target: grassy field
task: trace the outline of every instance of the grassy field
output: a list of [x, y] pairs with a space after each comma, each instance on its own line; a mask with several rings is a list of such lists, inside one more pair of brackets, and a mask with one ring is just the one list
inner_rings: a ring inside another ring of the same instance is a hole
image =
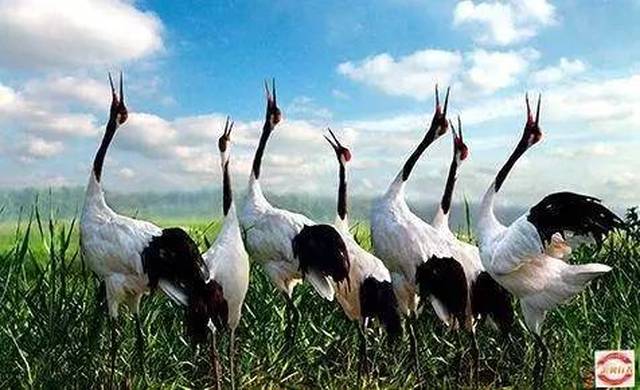
[[[106, 316], [96, 305], [96, 279], [83, 266], [79, 255], [76, 221], [41, 215], [34, 207], [20, 222], [0, 224], [0, 388], [95, 388], [106, 384], [109, 372], [109, 342]], [[306, 286], [298, 287], [294, 298], [302, 314], [297, 343], [291, 351], [285, 348], [284, 332], [285, 324], [284, 301], [257, 266], [251, 270], [251, 283], [237, 340], [237, 383], [246, 388], [409, 388], [422, 384], [429, 388], [469, 387], [470, 356], [465, 352], [469, 337], [450, 332], [435, 320], [430, 308], [426, 308], [420, 319], [420, 356], [422, 376], [415, 378], [410, 361], [407, 335], [397, 345], [389, 345], [375, 325], [371, 331], [370, 356], [375, 367], [370, 376], [359, 380], [357, 373], [357, 336], [355, 324], [347, 320], [336, 304], [323, 301]], [[626, 237], [612, 236], [601, 249], [583, 246], [574, 252], [573, 263], [598, 261], [612, 266], [614, 271], [596, 281], [581, 295], [561, 310], [550, 313], [544, 328], [551, 352], [550, 366], [546, 378], [546, 388], [553, 389], [589, 387], [593, 377], [593, 353], [596, 349], [639, 348], [640, 334], [640, 226], [635, 212], [628, 212], [627, 219], [633, 227]], [[116, 374], [118, 382], [138, 388], [203, 388], [210, 384], [208, 351], [190, 346], [184, 337], [181, 322], [182, 311], [159, 293], [142, 300], [142, 315], [146, 340], [146, 377], [139, 368], [134, 345], [134, 328], [131, 316], [125, 311], [120, 320], [121, 342]], [[529, 388], [535, 356], [530, 338], [519, 316], [517, 327], [509, 337], [502, 336], [488, 325], [479, 327], [479, 343], [481, 350], [481, 386], [487, 388], [505, 387]], [[219, 227], [217, 223], [173, 220], [160, 222], [162, 226], [178, 225], [186, 227], [204, 250], [207, 241], [212, 242]], [[366, 247], [370, 245], [366, 227], [358, 226], [357, 235]], [[228, 367], [225, 337], [220, 346], [223, 368]]]

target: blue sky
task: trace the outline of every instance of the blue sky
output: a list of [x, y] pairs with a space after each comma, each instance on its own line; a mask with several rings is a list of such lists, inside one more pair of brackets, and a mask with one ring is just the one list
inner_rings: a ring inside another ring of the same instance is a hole
[[[640, 160], [636, 152], [640, 144], [640, 58], [640, 2], [633, 0], [607, 1], [494, 0], [476, 1], [391, 0], [348, 4], [337, 1], [309, 2], [285, 1], [219, 2], [132, 1], [110, 0], [44, 2], [0, 0], [0, 111], [0, 188], [84, 185], [93, 154], [102, 133], [109, 101], [106, 71], [124, 70], [131, 118], [117, 136], [105, 167], [106, 187], [116, 191], [187, 190], [216, 186], [220, 177], [214, 141], [226, 113], [238, 120], [233, 164], [236, 184], [244, 187], [264, 110], [262, 79], [277, 77], [280, 104], [287, 119], [270, 142], [265, 164], [265, 185], [270, 192], [334, 193], [336, 168], [331, 152], [321, 136], [327, 125], [335, 129], [352, 148], [351, 191], [371, 195], [382, 193], [420, 136], [433, 110], [433, 84], [452, 85], [451, 112], [462, 116], [472, 157], [463, 165], [456, 197], [478, 198], [516, 141], [523, 124], [524, 91], [543, 92], [542, 123], [545, 139], [520, 162], [505, 189], [505, 204], [530, 204], [552, 190], [569, 189], [590, 193], [620, 207], [640, 204]], [[431, 200], [439, 198], [451, 152], [449, 136], [433, 147], [418, 166], [409, 189], [411, 198]]]

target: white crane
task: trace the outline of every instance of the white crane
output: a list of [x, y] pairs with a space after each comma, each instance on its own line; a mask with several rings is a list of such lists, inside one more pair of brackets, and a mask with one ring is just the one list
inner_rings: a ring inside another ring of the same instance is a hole
[[214, 243], [203, 255], [204, 260], [209, 270], [209, 278], [222, 288], [223, 310], [218, 312], [211, 325], [212, 339], [213, 370], [216, 382], [216, 387], [220, 390], [220, 382], [218, 372], [218, 357], [216, 343], [216, 330], [223, 330], [228, 327], [230, 332], [229, 341], [229, 357], [232, 389], [235, 389], [235, 370], [234, 366], [235, 344], [235, 331], [239, 323], [243, 304], [249, 286], [249, 259], [243, 243], [235, 205], [232, 194], [230, 170], [229, 172], [231, 132], [234, 124], [227, 119], [223, 133], [218, 142], [221, 163], [223, 183], [223, 213], [224, 217], [222, 227]]
[[541, 336], [542, 325], [546, 312], [553, 309], [582, 291], [591, 280], [610, 271], [610, 266], [595, 263], [576, 265], [571, 265], [562, 260], [572, 250], [564, 239], [565, 231], [581, 235], [591, 235], [599, 244], [611, 230], [624, 225], [620, 218], [600, 203], [600, 199], [569, 192], [554, 193], [547, 196], [508, 226], [500, 224], [493, 211], [495, 197], [517, 160], [532, 146], [543, 137], [539, 126], [540, 100], [539, 96], [534, 120], [527, 97], [527, 121], [521, 138], [483, 197], [477, 226], [481, 259], [485, 268], [496, 281], [519, 299], [525, 323], [534, 336], [540, 353], [533, 370], [535, 388], [542, 387], [548, 352]]
[[[490, 317], [500, 330], [506, 333], [512, 327], [514, 316], [510, 294], [493, 280], [483, 267], [481, 261], [478, 248], [474, 245], [459, 240], [450, 229], [449, 218], [453, 193], [457, 177], [457, 170], [470, 152], [464, 141], [461, 119], [458, 115], [458, 129], [450, 122], [453, 145], [453, 155], [446, 181], [444, 192], [433, 220], [432, 225], [442, 233], [452, 244], [452, 259], [460, 263], [464, 272], [466, 283], [455, 286], [447, 286], [452, 291], [461, 290], [463, 294], [455, 294], [448, 310], [450, 316], [459, 319], [444, 318], [445, 323], [453, 325], [463, 325], [471, 334], [473, 343], [472, 352], [474, 363], [474, 376], [477, 388], [478, 372], [478, 349], [475, 330], [478, 320]], [[436, 267], [428, 269], [436, 272], [432, 274], [425, 274], [426, 268], [420, 268], [417, 279], [429, 279], [419, 287], [424, 290], [420, 295], [424, 297], [428, 295], [430, 286], [436, 284], [438, 276]]]
[[[347, 178], [346, 165], [351, 159], [351, 151], [342, 145], [332, 131], [328, 129], [334, 141], [324, 136], [335, 151], [339, 166], [339, 178], [337, 212], [335, 225], [343, 237], [349, 254], [350, 264], [348, 283], [341, 283], [336, 286], [336, 299], [349, 319], [359, 322], [360, 358], [360, 372], [367, 371], [367, 354], [366, 339], [368, 323], [372, 319], [378, 320], [385, 328], [389, 337], [394, 339], [400, 336], [402, 330], [397, 301], [392, 287], [390, 273], [381, 260], [368, 252], [357, 243], [349, 230], [347, 214]], [[313, 229], [319, 225], [304, 228]]]
[[120, 303], [126, 304], [135, 315], [137, 330], [137, 344], [142, 366], [144, 345], [139, 312], [140, 301], [142, 296], [159, 287], [170, 297], [181, 304], [186, 305], [186, 331], [195, 343], [206, 339], [207, 325], [211, 311], [216, 305], [209, 298], [218, 292], [216, 286], [206, 283], [208, 272], [195, 242], [180, 228], [163, 229], [151, 223], [119, 215], [108, 206], [105, 200], [101, 181], [104, 159], [108, 148], [119, 127], [126, 122], [128, 114], [124, 101], [122, 73], [120, 79], [120, 92], [118, 97], [109, 74], [112, 96], [110, 114], [105, 133], [95, 157], [86, 192], [80, 224], [80, 240], [83, 259], [89, 268], [100, 278], [110, 317], [111, 333], [111, 365], [110, 384], [113, 380], [117, 347], [117, 333], [116, 324]]
[[[440, 232], [414, 214], [407, 205], [404, 193], [406, 183], [418, 159], [433, 142], [447, 131], [448, 125], [446, 118], [449, 94], [448, 88], [443, 109], [440, 104], [438, 90], [436, 85], [436, 107], [430, 126], [422, 140], [406, 161], [403, 167], [381, 198], [375, 202], [371, 216], [371, 229], [374, 252], [385, 264], [391, 272], [392, 282], [401, 311], [408, 318], [412, 352], [417, 373], [419, 376], [418, 352], [415, 323], [418, 307], [416, 276], [418, 269], [422, 266], [434, 255], [444, 258], [450, 255], [450, 244]], [[460, 281], [460, 274], [451, 275], [451, 270], [445, 270], [439, 281], [447, 287]], [[440, 299], [434, 298], [430, 300], [438, 314], [443, 315], [445, 311]], [[454, 271], [461, 271], [458, 262], [450, 262]]]
[[245, 245], [252, 259], [260, 263], [276, 287], [284, 293], [287, 303], [288, 320], [287, 333], [287, 340], [294, 341], [299, 315], [292, 299], [293, 288], [304, 279], [308, 280], [319, 295], [328, 300], [333, 300], [335, 291], [332, 282], [339, 283], [346, 280], [349, 269], [349, 258], [344, 242], [334, 227], [327, 225], [322, 225], [311, 234], [299, 234], [305, 226], [316, 225], [313, 221], [303, 215], [272, 206], [263, 194], [259, 180], [263, 154], [269, 137], [281, 119], [281, 112], [277, 105], [275, 84], [272, 82], [272, 94], [265, 82], [267, 101], [266, 116], [258, 146], [255, 153], [249, 183], [247, 199], [240, 217], [241, 225], [245, 233]]

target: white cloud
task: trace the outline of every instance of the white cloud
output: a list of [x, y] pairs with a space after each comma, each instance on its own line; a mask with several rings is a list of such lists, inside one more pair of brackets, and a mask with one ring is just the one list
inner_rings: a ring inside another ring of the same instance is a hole
[[57, 155], [61, 153], [64, 148], [62, 142], [58, 141], [48, 141], [44, 139], [33, 136], [29, 136], [24, 147], [24, 153], [23, 157], [28, 158], [33, 158], [40, 159], [49, 158]]
[[617, 150], [612, 144], [600, 143], [595, 143], [587, 145], [575, 147], [559, 147], [550, 151], [550, 154], [554, 156], [568, 159], [583, 158], [588, 159], [594, 157], [608, 157], [615, 156]]
[[422, 101], [433, 96], [433, 84], [438, 83], [445, 85], [451, 84], [454, 76], [461, 68], [463, 63], [462, 55], [455, 51], [424, 49], [396, 59], [387, 53], [380, 54], [355, 62], [349, 61], [339, 64], [337, 69], [339, 73], [351, 79], [379, 89], [390, 95], [399, 96], [409, 96]]
[[585, 63], [578, 59], [571, 60], [563, 57], [560, 60], [558, 64], [554, 66], [550, 66], [535, 72], [532, 74], [531, 78], [534, 83], [541, 84], [550, 84], [565, 80], [567, 78], [581, 73], [585, 71], [587, 67]]
[[333, 115], [330, 110], [317, 104], [314, 99], [306, 96], [298, 96], [286, 107], [285, 112], [289, 116], [321, 121], [327, 121], [331, 119]]
[[96, 119], [91, 113], [76, 113], [68, 112], [64, 109], [53, 109], [41, 101], [39, 97], [30, 96], [22, 91], [17, 91], [0, 83], [0, 122], [6, 127], [19, 128], [31, 133], [45, 134], [49, 136], [90, 136], [96, 134]]
[[99, 82], [93, 78], [83, 77], [66, 76], [64, 77], [50, 77], [43, 79], [37, 79], [29, 80], [24, 86], [21, 92], [27, 99], [49, 107], [58, 107], [68, 105], [71, 103], [78, 104], [84, 107], [96, 109], [103, 111], [109, 107], [111, 97], [109, 91], [108, 83], [104, 82]]
[[387, 94], [395, 96], [409, 96], [421, 101], [432, 97], [434, 84], [453, 85], [458, 98], [489, 94], [513, 85], [527, 72], [531, 63], [537, 61], [539, 52], [528, 47], [520, 50], [502, 51], [490, 51], [479, 49], [463, 53], [442, 50], [424, 49], [396, 59], [386, 53], [371, 56], [359, 61], [348, 61], [338, 65], [337, 71], [350, 79], [378, 89]]
[[130, 168], [126, 167], [123, 167], [118, 171], [118, 175], [121, 179], [125, 180], [129, 180], [135, 177], [136, 176], [135, 171]]
[[39, 0], [0, 0], [0, 46], [0, 65], [21, 68], [43, 68], [114, 64], [142, 58], [163, 49], [162, 32], [162, 23], [154, 14], [137, 9], [133, 2], [118, 0], [59, 0], [55, 1]]
[[518, 77], [527, 71], [530, 62], [537, 60], [539, 53], [532, 49], [525, 49], [517, 51], [487, 51], [483, 49], [478, 49], [467, 54], [471, 62], [471, 66], [466, 75], [466, 79], [474, 89], [478, 88], [485, 93], [492, 93], [500, 89], [513, 85], [518, 81]]
[[546, 0], [519, 0], [497, 1], [484, 1], [476, 2], [468, 0], [458, 2], [454, 10], [453, 23], [455, 27], [468, 26], [472, 29], [474, 39], [477, 43], [504, 46], [524, 41], [535, 36], [542, 27], [555, 23], [555, 7]]

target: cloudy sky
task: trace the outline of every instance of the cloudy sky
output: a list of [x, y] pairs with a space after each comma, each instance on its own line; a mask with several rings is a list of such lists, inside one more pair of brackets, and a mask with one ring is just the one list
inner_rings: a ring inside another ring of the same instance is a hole
[[[335, 193], [336, 167], [333, 153], [321, 136], [330, 125], [352, 148], [351, 192], [370, 195], [382, 193], [422, 135], [433, 110], [433, 84], [452, 85], [451, 114], [461, 114], [471, 155], [462, 168], [456, 198], [478, 199], [520, 135], [524, 120], [524, 92], [543, 93], [541, 123], [546, 138], [522, 159], [505, 187], [504, 205], [530, 204], [551, 191], [567, 189], [593, 194], [618, 207], [640, 205], [640, 2], [636, 0], [602, 1], [498, 0], [479, 1], [383, 0], [348, 6], [337, 0], [301, 5], [299, 1], [197, 2], [102, 0], [15, 1], [0, 0], [0, 188], [43, 187], [85, 184], [93, 155], [103, 132], [109, 105], [107, 71], [124, 70], [130, 118], [117, 134], [105, 166], [105, 186], [112, 191], [191, 190], [218, 185], [220, 175], [215, 143], [225, 114], [236, 119], [232, 165], [236, 186], [245, 187], [265, 105], [261, 82], [267, 77], [277, 77], [279, 102], [286, 119], [273, 136], [265, 157], [264, 184], [270, 193]], [[440, 140], [419, 163], [408, 190], [411, 198], [431, 200], [440, 196], [451, 153], [450, 137]]]

